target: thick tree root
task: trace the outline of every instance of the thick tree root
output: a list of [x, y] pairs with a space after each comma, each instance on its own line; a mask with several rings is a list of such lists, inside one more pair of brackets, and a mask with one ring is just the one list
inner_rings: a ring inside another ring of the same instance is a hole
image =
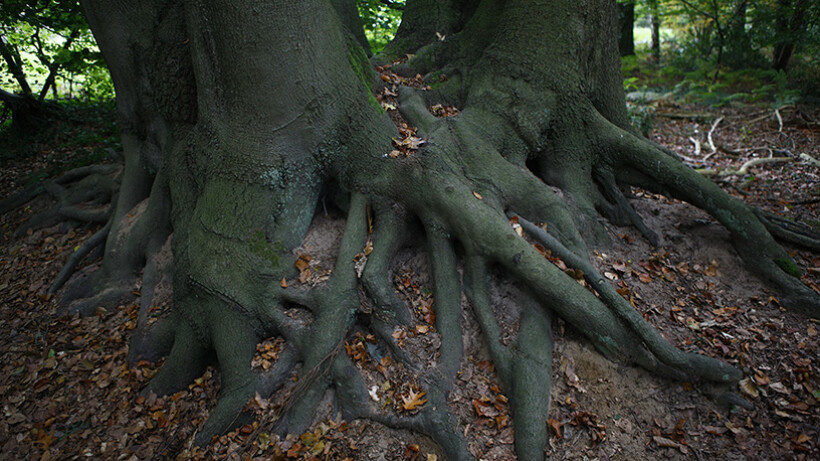
[[759, 209], [753, 209], [756, 215], [766, 227], [772, 236], [782, 241], [798, 245], [816, 252], [820, 252], [820, 232], [811, 227]]
[[64, 221], [74, 221], [82, 223], [104, 223], [109, 220], [111, 213], [108, 205], [119, 186], [119, 175], [122, 167], [118, 165], [93, 165], [68, 171], [57, 179], [49, 180], [15, 195], [0, 203], [0, 210], [20, 206], [45, 192], [57, 202], [51, 209], [35, 215], [15, 231], [15, 236], [21, 236], [31, 230], [51, 226]]
[[435, 230], [429, 228], [426, 233], [429, 242], [430, 266], [434, 281], [433, 290], [435, 294], [436, 320], [436, 330], [442, 333], [440, 354], [436, 370], [440, 375], [443, 391], [448, 392], [455, 381], [456, 376], [461, 366], [463, 351], [461, 320], [461, 295], [462, 291], [457, 268], [457, 258], [451, 242], [445, 237]]
[[[804, 315], [816, 317], [820, 316], [820, 296], [801, 282], [796, 264], [784, 249], [772, 237], [777, 235], [797, 237], [797, 233], [769, 220], [768, 227], [774, 229], [771, 233], [767, 227], [767, 219], [759, 217], [753, 208], [723, 192], [717, 185], [638, 138], [608, 124], [609, 128], [601, 127], [612, 145], [620, 154], [629, 168], [633, 168], [641, 174], [654, 178], [659, 186], [674, 196], [708, 212], [729, 230], [732, 235], [735, 248], [751, 270], [777, 287], [783, 297], [781, 301], [783, 305]], [[807, 244], [812, 245], [810, 237], [800, 239]]]
[[73, 273], [79, 263], [90, 253], [105, 241], [111, 228], [111, 219], [107, 224], [88, 239], [71, 255], [50, 287], [47, 293], [52, 294], [61, 288]]
[[682, 352], [667, 342], [606, 280], [589, 262], [566, 249], [559, 241], [537, 226], [524, 219], [519, 217], [519, 222], [526, 232], [563, 260], [570, 267], [582, 270], [585, 280], [598, 292], [602, 299], [624, 323], [637, 334], [647, 348], [665, 365], [681, 372], [677, 379], [699, 378], [717, 382], [735, 382], [743, 376], [741, 372], [721, 361], [696, 354]]

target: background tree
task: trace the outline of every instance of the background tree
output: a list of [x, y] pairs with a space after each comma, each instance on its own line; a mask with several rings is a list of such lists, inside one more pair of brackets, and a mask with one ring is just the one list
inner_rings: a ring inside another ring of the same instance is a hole
[[[662, 3], [668, 10], [669, 26], [675, 29], [683, 53], [692, 61], [699, 60], [709, 62], [718, 68], [725, 66], [735, 69], [756, 67], [761, 68], [771, 67], [777, 70], [785, 70], [795, 50], [801, 48], [811, 50], [811, 37], [815, 36], [819, 18], [818, 10], [802, 0], [785, 0], [776, 2], [753, 0], [740, 0], [725, 2], [706, 0], [680, 0]], [[651, 13], [651, 5], [660, 2], [647, 2]], [[767, 58], [770, 52], [773, 59]]]
[[786, 70], [797, 44], [809, 35], [807, 31], [809, 24], [817, 28], [817, 23], [820, 18], [820, 10], [815, 4], [811, 12], [809, 8], [809, 2], [804, 0], [778, 0], [775, 15], [775, 35], [772, 66], [777, 70]]
[[19, 1], [13, 0], [0, 3], [0, 47], [2, 84], [6, 89], [0, 88], [0, 100], [12, 111], [14, 126], [21, 131], [31, 131], [41, 128], [48, 119], [43, 104], [50, 90], [53, 100], [58, 98], [58, 81], [62, 80], [69, 87], [63, 90], [70, 96], [73, 83], [72, 74], [83, 74], [83, 83], [89, 83], [87, 90], [92, 90], [91, 78], [105, 78], [104, 67], [100, 54], [96, 51], [91, 34], [78, 1]]
[[[130, 351], [133, 359], [169, 356], [147, 390], [165, 394], [183, 388], [215, 360], [221, 373], [221, 395], [197, 440], [202, 443], [234, 424], [245, 403], [257, 392], [265, 396], [282, 387], [297, 367], [301, 378], [277, 425], [277, 431], [298, 433], [311, 423], [317, 405], [330, 387], [346, 418], [366, 418], [428, 434], [451, 459], [471, 459], [447, 399], [462, 362], [461, 302], [462, 284], [512, 406], [518, 456], [522, 459], [543, 459], [551, 377], [551, 317], [557, 314], [589, 340], [603, 355], [671, 378], [730, 384], [742, 377], [737, 369], [720, 361], [673, 348], [589, 263], [589, 248], [609, 242], [603, 219], [638, 228], [653, 245], [660, 240], [631, 206], [624, 192], [631, 184], [679, 198], [707, 211], [729, 230], [739, 255], [780, 294], [782, 305], [813, 316], [818, 314], [818, 295], [798, 281], [799, 269], [772, 236], [818, 248], [818, 241], [800, 226], [789, 226], [723, 193], [717, 186], [681, 163], [673, 153], [636, 135], [628, 124], [616, 47], [614, 2], [456, 0], [407, 2], [397, 36], [386, 52], [411, 59], [384, 66], [376, 80], [346, 6], [319, 0], [292, 2], [199, 0], [190, 2], [89, 0], [83, 6], [115, 82], [125, 164], [113, 210], [105, 227], [78, 254], [104, 241], [103, 266], [92, 275], [72, 281], [61, 297], [66, 312], [90, 313], [130, 297], [135, 280], [141, 276], [140, 315]], [[404, 245], [428, 248], [435, 299], [435, 328], [442, 338], [436, 363], [407, 354], [393, 335], [414, 324], [412, 314], [396, 295], [390, 282], [391, 260]], [[342, 351], [346, 339], [358, 331], [372, 335], [413, 374], [424, 397], [412, 415], [398, 415], [373, 404], [356, 365]], [[332, 275], [316, 287], [298, 284], [299, 250], [320, 203], [329, 203], [347, 216]], [[249, 368], [258, 341], [275, 335], [286, 342], [277, 364], [261, 375]], [[173, 309], [149, 329], [148, 321], [154, 289], [166, 281], [173, 284]], [[512, 281], [512, 305], [494, 306], [491, 296], [499, 278]], [[501, 339], [498, 320], [503, 314], [516, 327], [510, 340]], [[451, 106], [450, 117], [436, 118], [431, 112], [436, 103]], [[374, 91], [385, 101], [395, 101], [399, 112], [377, 102]], [[417, 73], [437, 85], [427, 88]]]
[[650, 47], [654, 61], [659, 63], [661, 55], [661, 44], [660, 29], [662, 21], [662, 15], [661, 8], [662, 0], [647, 0], [647, 7], [649, 14], [651, 29], [651, 38]]
[[620, 56], [630, 56], [635, 54], [634, 43], [635, 7], [635, 1], [627, 0], [629, 1], [620, 1], [617, 3], [618, 19], [618, 36], [619, 52]]

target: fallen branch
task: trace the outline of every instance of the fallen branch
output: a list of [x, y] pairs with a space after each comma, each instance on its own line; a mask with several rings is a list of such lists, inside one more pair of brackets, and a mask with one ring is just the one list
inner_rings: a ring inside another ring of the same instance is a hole
[[811, 165], [816, 167], [820, 167], [820, 161], [819, 161], [813, 157], [805, 153], [802, 153], [798, 155], [799, 159]]
[[724, 118], [722, 116], [715, 120], [715, 121], [712, 125], [708, 133], [707, 139], [710, 147], [711, 153], [706, 156], [703, 160], [707, 160], [717, 153], [718, 150], [713, 140], [713, 134], [718, 125]]
[[695, 150], [694, 155], [698, 157], [701, 153], [701, 146], [699, 140], [696, 139], [692, 137], [689, 137], [689, 140], [694, 144]]
[[705, 120], [713, 119], [713, 115], [706, 113], [680, 112], [659, 112], [654, 115], [661, 117], [676, 119]]
[[741, 176], [749, 174], [749, 169], [758, 165], [770, 163], [779, 163], [790, 162], [794, 160], [792, 157], [769, 157], [763, 158], [753, 159], [746, 162], [737, 170], [731, 169], [720, 170], [710, 169], [699, 169], [695, 171], [705, 176], [730, 176], [732, 175]]

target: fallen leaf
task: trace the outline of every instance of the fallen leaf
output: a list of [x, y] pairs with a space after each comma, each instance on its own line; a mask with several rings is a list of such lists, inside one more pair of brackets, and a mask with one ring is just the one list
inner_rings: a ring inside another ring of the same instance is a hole
[[738, 384], [740, 390], [743, 394], [748, 396], [752, 398], [758, 398], [759, 392], [757, 388], [748, 377], [741, 380]]
[[681, 444], [675, 441], [665, 437], [659, 436], [653, 436], [653, 440], [658, 446], [672, 448], [681, 448]]
[[561, 440], [562, 436], [561, 432], [562, 424], [558, 420], [550, 418], [548, 418], [547, 421], [548, 425], [552, 430], [557, 438]]
[[411, 388], [407, 396], [402, 396], [402, 403], [401, 408], [406, 411], [412, 411], [424, 405], [427, 401], [427, 399], [421, 399], [425, 395], [425, 391], [421, 391], [417, 393], [413, 390]]

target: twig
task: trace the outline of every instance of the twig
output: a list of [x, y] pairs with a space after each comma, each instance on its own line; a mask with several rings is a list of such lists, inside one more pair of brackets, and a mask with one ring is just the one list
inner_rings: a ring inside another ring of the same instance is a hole
[[783, 120], [780, 114], [779, 109], [775, 109], [775, 114], [779, 124], [779, 128], [778, 132], [781, 132], [782, 134], [783, 126]]
[[708, 133], [707, 139], [711, 150], [711, 153], [706, 156], [703, 160], [707, 160], [717, 153], [718, 150], [713, 140], [713, 134], [718, 125], [724, 118], [722, 116], [715, 120], [715, 121], [712, 125]]
[[736, 156], [742, 155], [742, 151], [730, 149], [722, 145], [718, 145], [718, 149], [728, 155], [738, 157]]
[[802, 153], [798, 155], [799, 159], [811, 165], [816, 167], [820, 167], [820, 161], [816, 159], [808, 154], [804, 153]]
[[695, 147], [695, 151], [694, 154], [695, 156], [699, 156], [701, 152], [701, 147], [700, 142], [696, 139], [692, 137], [689, 137], [689, 140], [693, 143]]
[[698, 113], [676, 112], [659, 112], [654, 115], [659, 117], [663, 117], [673, 119], [680, 119], [703, 120], [708, 120], [714, 117], [710, 114], [706, 113]]
[[748, 161], [742, 165], [740, 169], [736, 170], [738, 175], [743, 175], [748, 174], [748, 169], [754, 166], [767, 163], [776, 163], [789, 162], [793, 160], [791, 157], [771, 157], [765, 158], [753, 159]]
[[794, 159], [790, 157], [769, 157], [765, 158], [760, 158], [747, 161], [737, 170], [732, 169], [728, 169], [720, 171], [713, 169], [700, 169], [696, 171], [702, 175], [707, 176], [726, 176], [735, 175], [740, 176], [748, 174], [748, 170], [752, 167], [762, 164], [769, 163], [780, 163], [793, 161]]

